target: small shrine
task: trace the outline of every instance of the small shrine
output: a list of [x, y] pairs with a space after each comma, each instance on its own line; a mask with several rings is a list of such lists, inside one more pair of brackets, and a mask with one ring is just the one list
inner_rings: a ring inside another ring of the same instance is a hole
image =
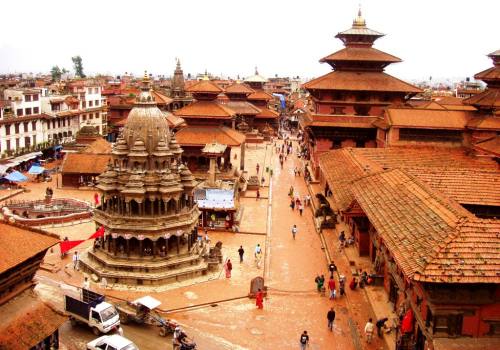
[[195, 200], [202, 213], [200, 220], [200, 226], [214, 228], [224, 228], [227, 230], [236, 230], [235, 226], [235, 216], [239, 208], [238, 201], [239, 196], [238, 187], [238, 182], [234, 180], [217, 180], [217, 174], [220, 173], [218, 161], [225, 153], [227, 146], [215, 141], [206, 145], [202, 150], [202, 154], [209, 159], [209, 168], [207, 180], [200, 185], [195, 191]]

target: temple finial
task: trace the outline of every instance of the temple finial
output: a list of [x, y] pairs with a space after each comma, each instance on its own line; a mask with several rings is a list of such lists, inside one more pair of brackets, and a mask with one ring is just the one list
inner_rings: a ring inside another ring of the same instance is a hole
[[353, 22], [353, 26], [360, 27], [364, 27], [366, 26], [366, 22], [364, 18], [362, 16], [361, 4], [359, 4], [358, 14], [356, 18], [355, 18]]

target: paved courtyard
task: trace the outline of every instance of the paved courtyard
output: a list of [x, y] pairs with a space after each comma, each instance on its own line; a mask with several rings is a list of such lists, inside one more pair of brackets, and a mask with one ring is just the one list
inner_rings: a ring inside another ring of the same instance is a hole
[[[98, 284], [92, 284], [93, 289], [106, 293], [109, 297], [130, 300], [142, 295], [149, 294], [162, 301], [161, 309], [167, 316], [180, 322], [195, 339], [200, 349], [299, 349], [299, 335], [306, 329], [311, 337], [310, 349], [382, 349], [386, 346], [384, 341], [377, 339], [369, 346], [363, 339], [363, 329], [368, 317], [383, 316], [386, 304], [382, 290], [375, 299], [377, 306], [373, 309], [366, 296], [370, 294], [363, 290], [347, 291], [347, 296], [333, 301], [317, 293], [314, 280], [317, 273], [327, 276], [328, 255], [335, 261], [341, 274], [351, 277], [349, 260], [357, 259], [353, 252], [338, 252], [335, 244], [338, 233], [328, 229], [324, 234], [326, 247], [314, 227], [312, 210], [306, 206], [302, 217], [297, 210], [290, 209], [288, 192], [291, 185], [302, 197], [309, 192], [303, 177], [295, 177], [293, 169], [302, 165], [301, 160], [290, 155], [281, 170], [277, 155], [271, 145], [249, 145], [246, 151], [246, 176], [256, 175], [256, 164], [259, 163], [259, 176], [265, 178], [260, 200], [256, 200], [254, 192], [249, 191], [242, 196], [241, 204], [244, 208], [240, 229], [242, 233], [215, 231], [210, 232], [211, 244], [222, 241], [224, 260], [231, 258], [234, 267], [232, 276], [229, 280], [220, 272], [210, 274], [201, 278], [155, 289], [142, 287], [118, 288], [102, 290]], [[80, 286], [84, 277], [81, 272], [73, 270], [70, 257], [60, 260], [58, 248], [54, 247], [46, 256], [44, 268], [37, 274], [41, 284], [51, 285], [51, 292], [43, 295], [55, 304], [62, 298], [55, 296], [64, 284]], [[74, 239], [84, 239], [96, 230], [92, 222], [84, 222], [74, 226], [44, 227], [49, 231]], [[258, 310], [253, 299], [247, 298], [251, 279], [263, 275], [268, 291], [263, 310]], [[92, 201], [94, 191], [57, 189], [55, 185], [51, 185], [55, 190], [54, 197], [70, 197]], [[47, 184], [27, 184], [31, 191], [18, 195], [13, 199], [30, 199], [43, 197]], [[67, 327], [62, 331], [62, 341], [69, 350], [81, 335]], [[265, 253], [265, 263], [258, 269], [253, 260], [253, 252], [256, 244], [261, 244]], [[334, 307], [337, 315], [333, 332], [328, 331], [326, 314], [330, 307]], [[241, 244], [246, 251], [243, 264], [239, 264], [237, 250]], [[156, 337], [153, 344], [164, 344], [167, 349], [171, 343], [169, 339]], [[297, 240], [292, 240], [291, 227], [296, 224], [298, 228]], [[75, 248], [81, 251], [89, 248], [90, 241]], [[131, 337], [142, 332], [154, 331], [145, 327], [143, 331], [133, 331]], [[272, 178], [266, 168], [273, 169]], [[156, 348], [147, 345], [140, 349]]]

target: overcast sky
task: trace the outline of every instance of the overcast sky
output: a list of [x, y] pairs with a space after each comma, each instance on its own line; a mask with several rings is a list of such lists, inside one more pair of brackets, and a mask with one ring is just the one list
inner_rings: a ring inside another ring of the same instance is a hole
[[234, 77], [252, 75], [256, 65], [263, 76], [299, 76], [309, 78], [327, 73], [330, 69], [328, 65], [318, 63], [319, 59], [342, 48], [342, 42], [334, 37], [336, 33], [350, 28], [360, 2], [368, 27], [387, 34], [376, 42], [375, 47], [401, 58], [404, 62], [393, 65], [387, 69], [389, 73], [406, 80], [433, 78], [464, 78], [492, 66], [491, 60], [485, 56], [500, 48], [500, 0], [422, 0], [418, 1], [396, 0], [249, 0], [233, 0], [107, 1], [99, 0], [71, 1], [12, 0], [1, 3], [2, 19], [0, 23], [0, 73], [15, 72], [48, 72], [53, 64], [72, 69], [71, 56], [82, 55], [85, 73], [122, 74], [129, 71], [140, 75], [145, 69], [154, 74], [171, 75], [175, 67], [175, 58], [179, 56], [185, 73], [209, 72]]

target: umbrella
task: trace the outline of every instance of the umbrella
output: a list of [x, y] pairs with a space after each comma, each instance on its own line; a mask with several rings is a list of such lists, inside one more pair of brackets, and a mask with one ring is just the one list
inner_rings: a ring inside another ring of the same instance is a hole
[[21, 173], [17, 171], [14, 171], [9, 174], [3, 177], [6, 179], [13, 182], [23, 182], [28, 180], [28, 178]]
[[40, 174], [44, 172], [45, 170], [45, 168], [40, 166], [34, 165], [32, 165], [29, 170], [28, 173], [31, 174]]

